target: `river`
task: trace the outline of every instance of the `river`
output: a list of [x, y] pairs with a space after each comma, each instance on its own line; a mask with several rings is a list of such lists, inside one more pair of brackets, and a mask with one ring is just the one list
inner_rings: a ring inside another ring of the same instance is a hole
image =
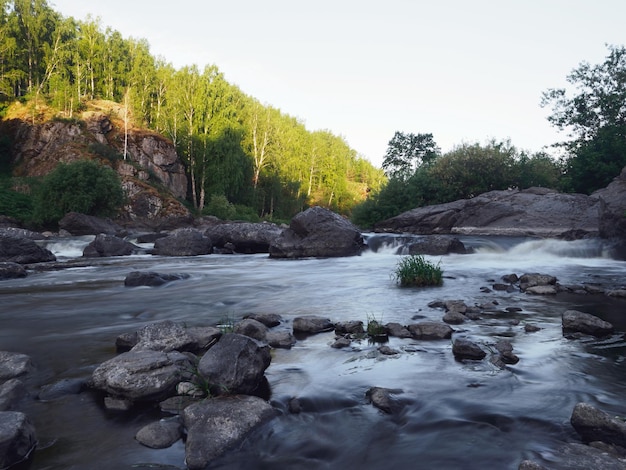
[[[568, 421], [575, 404], [584, 400], [613, 415], [626, 415], [623, 398], [626, 388], [625, 359], [626, 300], [600, 295], [531, 296], [519, 292], [483, 291], [506, 274], [536, 272], [555, 275], [562, 285], [592, 283], [615, 288], [624, 286], [626, 263], [610, 259], [597, 240], [573, 241], [472, 238], [462, 239], [475, 253], [426, 258], [444, 269], [444, 286], [429, 288], [399, 288], [391, 277], [398, 262], [397, 246], [385, 245], [379, 250], [354, 257], [329, 259], [276, 260], [264, 255], [212, 255], [184, 258], [173, 258], [144, 255], [98, 260], [93, 266], [32, 273], [26, 278], [0, 282], [0, 349], [29, 354], [38, 368], [28, 385], [35, 395], [38, 387], [67, 378], [88, 378], [95, 367], [115, 355], [115, 337], [156, 321], [169, 319], [191, 325], [215, 325], [227, 319], [236, 321], [249, 313], [279, 313], [287, 326], [295, 316], [314, 314], [337, 321], [374, 319], [405, 324], [424, 319], [441, 320], [443, 311], [427, 307], [431, 301], [461, 299], [469, 305], [497, 302], [497, 309], [454, 329], [487, 348], [501, 338], [511, 340], [520, 363], [499, 370], [488, 361], [458, 362], [452, 356], [450, 340], [430, 342], [391, 338], [388, 345], [401, 352], [395, 356], [383, 356], [367, 340], [340, 351], [329, 347], [335, 335], [327, 332], [301, 340], [290, 350], [275, 350], [266, 374], [271, 390], [271, 402], [284, 413], [255, 432], [237, 449], [229, 452], [210, 468], [239, 469], [515, 469], [525, 457], [560, 468], [553, 451], [560, 443], [579, 441]], [[143, 409], [130, 414], [105, 412], [99, 396], [85, 392], [50, 401], [27, 400], [24, 409], [36, 427], [39, 446], [28, 468], [32, 470], [185, 468], [183, 441], [163, 451], [145, 448], [133, 439], [138, 429], [161, 416], [155, 409]], [[561, 314], [568, 309], [584, 310], [612, 322], [621, 333], [605, 339], [567, 340], [561, 333]], [[189, 278], [157, 288], [125, 288], [123, 280], [133, 270], [190, 274]], [[368, 403], [364, 395], [371, 386], [397, 389], [401, 411], [387, 416]], [[54, 240], [47, 245], [63, 261], [79, 257], [89, 238]], [[298, 414], [287, 413], [287, 403], [298, 397], [304, 410]], [[530, 322], [542, 330], [526, 334], [523, 326]], [[508, 312], [506, 307], [519, 307], [521, 311]]]

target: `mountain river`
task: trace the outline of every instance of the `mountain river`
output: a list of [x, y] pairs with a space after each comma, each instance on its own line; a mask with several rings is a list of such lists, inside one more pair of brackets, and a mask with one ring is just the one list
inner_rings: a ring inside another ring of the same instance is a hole
[[[585, 401], [613, 415], [625, 416], [626, 299], [597, 295], [564, 294], [541, 296], [485, 290], [506, 274], [542, 273], [556, 276], [560, 284], [597, 284], [611, 288], [625, 287], [626, 262], [610, 259], [598, 240], [572, 241], [465, 237], [464, 244], [475, 248], [474, 254], [425, 257], [444, 269], [443, 287], [399, 288], [392, 277], [404, 239], [388, 240], [376, 251], [353, 257], [329, 259], [276, 260], [264, 255], [213, 255], [183, 258], [143, 255], [95, 260], [92, 266], [32, 273], [26, 278], [0, 282], [0, 350], [29, 354], [38, 369], [28, 385], [34, 396], [22, 406], [37, 429], [38, 446], [28, 470], [185, 468], [183, 441], [161, 451], [143, 447], [133, 437], [141, 427], [163, 416], [153, 408], [126, 413], [106, 412], [101, 397], [88, 391], [49, 401], [36, 400], [37, 387], [68, 378], [88, 378], [95, 367], [115, 355], [115, 337], [150, 323], [168, 319], [200, 326], [241, 319], [246, 313], [279, 313], [288, 329], [294, 316], [319, 315], [338, 321], [376, 319], [383, 322], [411, 323], [424, 319], [441, 321], [443, 310], [427, 307], [432, 300], [463, 300], [468, 306], [497, 301], [497, 308], [454, 329], [489, 350], [498, 339], [510, 340], [520, 361], [501, 370], [488, 361], [456, 362], [449, 342], [390, 338], [388, 345], [401, 353], [394, 356], [381, 355], [366, 339], [346, 349], [333, 349], [334, 332], [303, 338], [291, 350], [275, 349], [266, 375], [271, 389], [271, 403], [282, 412], [279, 417], [254, 431], [241, 446], [226, 453], [210, 468], [239, 469], [516, 469], [523, 459], [532, 459], [551, 468], [561, 468], [554, 449], [564, 442], [580, 442], [569, 421], [574, 404]], [[619, 332], [609, 338], [568, 340], [561, 333], [561, 314], [569, 308], [591, 313], [613, 323]], [[134, 270], [190, 274], [189, 278], [156, 288], [123, 286], [126, 275]], [[387, 415], [370, 405], [364, 395], [372, 385], [398, 390], [399, 412]], [[62, 261], [80, 257], [89, 237], [53, 240], [46, 244]], [[299, 398], [303, 411], [295, 415], [287, 411], [289, 400]], [[542, 328], [535, 333], [524, 332], [527, 322]]]

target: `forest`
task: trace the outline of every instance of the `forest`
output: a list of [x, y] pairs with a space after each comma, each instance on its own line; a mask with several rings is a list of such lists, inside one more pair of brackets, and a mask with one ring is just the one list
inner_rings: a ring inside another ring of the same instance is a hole
[[[626, 49], [622, 46], [607, 46], [608, 54], [601, 64], [580, 63], [567, 77], [570, 89], [549, 89], [537, 100], [552, 111], [548, 121], [568, 136], [564, 142], [555, 142], [551, 149], [533, 153], [516, 147], [508, 140], [494, 140], [484, 143], [462, 143], [443, 155], [431, 133], [398, 132], [390, 139], [381, 170], [351, 149], [344, 139], [327, 130], [308, 131], [302, 121], [248, 95], [228, 81], [217, 65], [174, 67], [164, 59], [152, 55], [145, 39], [127, 38], [91, 17], [81, 20], [61, 16], [44, 0], [0, 0], [0, 120], [16, 100], [26, 105], [33, 123], [44, 119], [42, 109], [53, 109], [58, 119], [75, 119], [91, 100], [110, 100], [121, 104], [135, 126], [148, 128], [170, 138], [185, 166], [189, 182], [186, 204], [195, 215], [217, 213], [210, 201], [232, 208], [227, 217], [285, 221], [308, 206], [321, 205], [346, 216], [362, 228], [416, 207], [473, 197], [485, 191], [543, 186], [563, 191], [589, 194], [609, 184], [626, 165]], [[0, 172], [7, 178], [7, 142], [0, 141]], [[20, 196], [10, 198], [9, 204], [25, 208], [29, 202]]]
[[343, 138], [325, 130], [308, 131], [301, 121], [247, 95], [227, 80], [216, 65], [199, 66], [191, 65], [176, 69], [164, 59], [151, 55], [149, 44], [143, 39], [127, 38], [91, 17], [81, 20], [64, 17], [53, 9], [46, 0], [0, 0], [0, 119], [10, 104], [18, 100], [27, 106], [34, 124], [44, 119], [42, 109], [54, 108], [57, 119], [74, 119], [90, 100], [102, 99], [118, 102], [127, 109], [134, 126], [148, 128], [171, 139], [185, 165], [190, 184], [187, 204], [195, 214], [205, 213], [211, 197], [218, 196], [245, 213], [272, 220], [286, 220], [307, 206], [320, 205], [346, 215], [372, 191], [377, 191], [385, 181], [384, 173], [350, 147]]

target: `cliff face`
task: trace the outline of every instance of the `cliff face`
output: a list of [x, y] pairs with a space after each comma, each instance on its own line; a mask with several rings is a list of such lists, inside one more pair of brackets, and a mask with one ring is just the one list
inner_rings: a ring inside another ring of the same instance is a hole
[[2, 122], [0, 133], [8, 134], [12, 142], [12, 163], [14, 176], [42, 176], [48, 173], [60, 163], [67, 163], [83, 159], [97, 159], [115, 169], [120, 176], [129, 201], [121, 217], [122, 221], [130, 221], [155, 226], [168, 219], [190, 217], [189, 212], [179, 200], [186, 196], [187, 180], [183, 166], [172, 143], [160, 135], [145, 129], [130, 128], [128, 132], [127, 155], [123, 159], [125, 134], [120, 105], [111, 102], [99, 101], [90, 104], [89, 108], [76, 119], [54, 120], [34, 124], [26, 119], [15, 118]]

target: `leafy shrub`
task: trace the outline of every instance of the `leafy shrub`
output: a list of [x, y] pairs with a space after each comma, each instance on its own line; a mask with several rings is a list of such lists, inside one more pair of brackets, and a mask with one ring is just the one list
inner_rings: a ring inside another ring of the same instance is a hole
[[404, 257], [399, 261], [393, 276], [401, 287], [414, 286], [418, 287], [429, 286], [438, 286], [442, 284], [443, 280], [443, 272], [439, 266], [439, 264], [435, 265], [425, 259], [420, 255], [413, 255]]
[[33, 211], [33, 205], [32, 196], [12, 190], [9, 179], [4, 179], [0, 181], [0, 215], [5, 215], [13, 218], [23, 223], [31, 220]]
[[104, 217], [115, 215], [124, 202], [125, 198], [119, 177], [113, 169], [93, 161], [83, 160], [67, 164], [60, 163], [52, 172], [45, 176], [34, 196], [34, 216], [36, 221], [43, 224], [55, 224], [66, 214], [73, 211], [85, 214]]
[[235, 204], [235, 208], [236, 212], [235, 217], [238, 220], [243, 220], [249, 222], [259, 222], [260, 218], [257, 214], [254, 208], [244, 205], [239, 204]]
[[209, 202], [203, 211], [204, 215], [212, 215], [219, 218], [223, 220], [233, 220], [236, 214], [236, 209], [234, 205], [227, 200], [226, 196], [219, 194], [213, 194], [210, 199]]

